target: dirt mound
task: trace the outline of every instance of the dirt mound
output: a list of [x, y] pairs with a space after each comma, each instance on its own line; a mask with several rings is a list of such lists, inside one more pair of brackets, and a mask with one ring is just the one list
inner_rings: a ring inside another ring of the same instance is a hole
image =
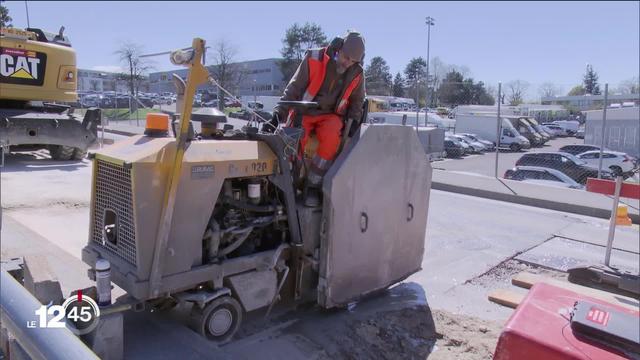
[[445, 311], [435, 310], [432, 312], [436, 327], [438, 339], [428, 360], [452, 360], [491, 359], [503, 326], [498, 323], [484, 320], [469, 316], [453, 314]]
[[435, 309], [432, 313], [425, 305], [380, 313], [376, 317], [368, 320], [355, 322], [349, 325], [349, 332], [335, 337], [336, 345], [335, 351], [327, 353], [331, 358], [350, 359], [419, 359], [452, 360], [491, 359], [502, 327], [500, 324], [462, 315], [457, 315]]

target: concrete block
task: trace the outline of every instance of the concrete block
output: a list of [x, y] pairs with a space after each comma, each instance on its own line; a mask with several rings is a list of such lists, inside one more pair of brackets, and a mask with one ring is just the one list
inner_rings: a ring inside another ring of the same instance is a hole
[[51, 302], [54, 304], [62, 304], [64, 299], [61, 287], [56, 275], [51, 269], [45, 256], [39, 255], [30, 255], [25, 257], [24, 264], [24, 287], [39, 301], [45, 305]]
[[120, 360], [124, 358], [123, 319], [123, 313], [119, 312], [100, 316], [96, 329], [90, 333], [82, 337], [89, 348], [102, 360]]

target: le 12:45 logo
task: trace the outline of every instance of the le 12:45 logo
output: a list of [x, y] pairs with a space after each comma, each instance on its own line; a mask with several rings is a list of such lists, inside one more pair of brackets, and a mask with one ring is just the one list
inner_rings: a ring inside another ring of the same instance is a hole
[[38, 316], [38, 320], [31, 321], [27, 323], [27, 328], [62, 328], [66, 327], [71, 331], [77, 335], [82, 335], [87, 334], [94, 330], [98, 323], [100, 313], [100, 309], [94, 300], [87, 296], [82, 296], [82, 291], [78, 291], [78, 293], [70, 297], [61, 305], [42, 306], [35, 311], [35, 315]]

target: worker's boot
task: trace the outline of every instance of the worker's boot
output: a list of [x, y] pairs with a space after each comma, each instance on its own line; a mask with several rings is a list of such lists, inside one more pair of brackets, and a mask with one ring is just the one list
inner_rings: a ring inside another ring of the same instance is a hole
[[332, 161], [326, 160], [316, 154], [313, 158], [310, 164], [306, 184], [303, 193], [304, 201], [304, 205], [308, 207], [317, 207], [321, 205], [321, 195], [322, 197], [321, 189], [323, 177], [331, 165]]

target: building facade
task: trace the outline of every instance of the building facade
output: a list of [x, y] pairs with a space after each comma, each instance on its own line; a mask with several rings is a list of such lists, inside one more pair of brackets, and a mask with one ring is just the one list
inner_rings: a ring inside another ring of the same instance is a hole
[[97, 92], [114, 91], [126, 91], [126, 84], [118, 84], [117, 78], [117, 74], [108, 72], [83, 69], [78, 69], [78, 91], [85, 92], [93, 91]]
[[[229, 82], [228, 90], [237, 96], [278, 96], [282, 94], [283, 88], [285, 81], [278, 65], [279, 59], [273, 58], [234, 63], [229, 65], [235, 75], [234, 79]], [[170, 92], [175, 93], [175, 89], [172, 78], [172, 74], [176, 74], [185, 80], [188, 73], [188, 69], [178, 69], [175, 70], [151, 73], [149, 76], [149, 82], [150, 92], [157, 93]], [[206, 66], [211, 75], [215, 77], [218, 69], [216, 65]], [[217, 91], [213, 85], [207, 84], [198, 88], [204, 90]]]
[[[100, 93], [107, 92], [129, 93], [128, 82], [125, 80], [119, 80], [119, 73], [82, 69], [78, 69], [78, 85], [77, 90], [82, 93], [91, 92]], [[139, 82], [138, 90], [142, 92], [149, 92], [149, 84], [146, 78]]]
[[[604, 146], [610, 150], [623, 152], [636, 157], [640, 157], [640, 107], [637, 106], [633, 107], [607, 108], [605, 125], [604, 130]], [[603, 117], [603, 110], [586, 111], [585, 140], [585, 144], [602, 145]]]
[[[560, 105], [570, 110], [583, 111], [602, 109], [604, 105], [604, 95], [581, 95], [577, 96], [565, 96], [543, 97], [541, 99], [541, 105]], [[608, 104], [617, 103], [632, 103], [636, 106], [640, 106], [640, 94], [610, 94], [608, 97]]]

